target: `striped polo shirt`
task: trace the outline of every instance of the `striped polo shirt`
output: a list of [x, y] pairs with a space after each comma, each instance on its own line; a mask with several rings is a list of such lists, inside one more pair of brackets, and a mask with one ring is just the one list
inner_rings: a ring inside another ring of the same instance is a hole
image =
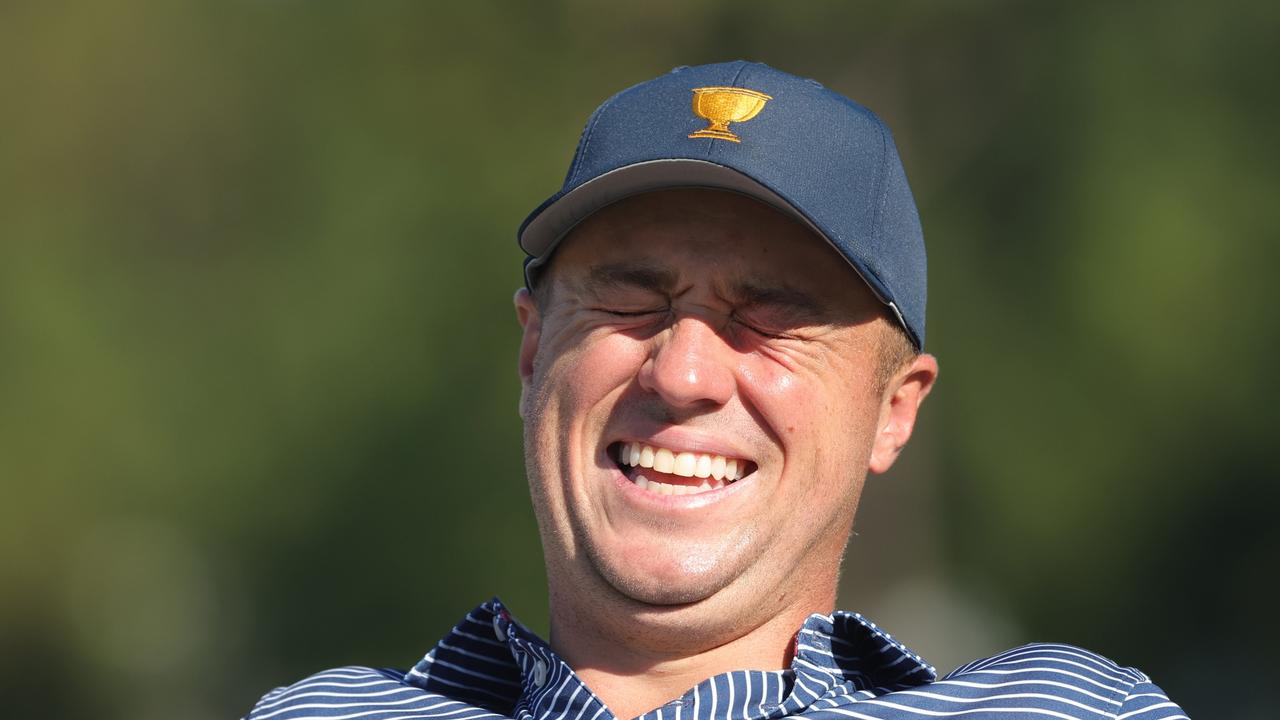
[[[860, 614], [839, 612], [830, 616], [812, 615], [798, 632], [791, 668], [778, 671], [742, 670], [707, 678], [683, 695], [640, 716], [639, 720], [771, 720], [796, 716], [814, 720], [962, 718], [1074, 718], [1136, 720], [1187, 718], [1183, 711], [1142, 673], [1071, 645], [1032, 644], [965, 665], [938, 680], [935, 669]], [[613, 714], [546, 643], [515, 620], [496, 598], [472, 611], [410, 671], [349, 667], [326, 671], [266, 694], [249, 713], [248, 720], [298, 720], [306, 717], [333, 720], [500, 720], [613, 720]]]

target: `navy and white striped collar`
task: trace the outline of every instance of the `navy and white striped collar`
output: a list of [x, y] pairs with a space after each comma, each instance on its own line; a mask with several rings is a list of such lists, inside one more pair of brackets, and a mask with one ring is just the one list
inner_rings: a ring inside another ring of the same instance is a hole
[[[736, 720], [768, 720], [792, 715], [812, 706], [834, 704], [851, 696], [867, 698], [936, 681], [935, 669], [860, 614], [839, 612], [831, 616], [813, 614], [796, 633], [796, 652], [790, 669], [777, 671], [739, 670], [704, 680], [682, 697], [643, 715], [641, 720], [679, 720], [682, 714], [688, 718], [707, 717], [707, 707], [724, 708], [714, 716]], [[545, 642], [513, 618], [496, 597], [473, 610], [404, 677], [409, 684], [490, 710], [502, 716], [527, 719], [600, 720], [613, 716]]]

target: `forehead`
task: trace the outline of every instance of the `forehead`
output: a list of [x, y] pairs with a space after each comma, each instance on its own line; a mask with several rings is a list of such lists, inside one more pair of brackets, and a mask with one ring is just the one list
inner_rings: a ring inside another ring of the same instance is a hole
[[735, 193], [705, 189], [677, 189], [653, 192], [628, 198], [601, 210], [584, 220], [562, 241], [551, 264], [559, 280], [573, 282], [605, 269], [616, 274], [631, 268], [651, 274], [658, 273], [679, 284], [711, 279], [719, 283], [782, 289], [802, 289], [826, 303], [839, 303], [851, 298], [860, 300], [871, 294], [855, 271], [825, 240], [793, 218], [758, 201]]

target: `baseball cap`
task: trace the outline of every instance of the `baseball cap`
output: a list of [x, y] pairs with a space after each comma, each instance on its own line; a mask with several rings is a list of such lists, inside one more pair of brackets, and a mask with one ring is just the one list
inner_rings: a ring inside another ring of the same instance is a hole
[[738, 61], [675, 69], [662, 76], [621, 91], [598, 107], [586, 124], [562, 188], [534, 210], [518, 228], [518, 243], [527, 254], [524, 277], [530, 286], [562, 238], [587, 216], [620, 199], [653, 190], [682, 187], [723, 189], [756, 198], [806, 224], [840, 254], [900, 322], [917, 349], [924, 349], [927, 259], [917, 209], [890, 131], [872, 111], [812, 81], [758, 63]]

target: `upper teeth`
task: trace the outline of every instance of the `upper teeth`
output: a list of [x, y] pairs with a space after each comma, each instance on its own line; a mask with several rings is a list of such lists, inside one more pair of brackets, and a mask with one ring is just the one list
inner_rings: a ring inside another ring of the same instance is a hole
[[631, 442], [622, 444], [620, 452], [620, 462], [628, 465], [652, 468], [657, 471], [685, 477], [712, 478], [719, 480], [735, 481], [741, 477], [746, 465], [745, 461], [720, 455], [689, 452], [678, 452], [637, 442]]

